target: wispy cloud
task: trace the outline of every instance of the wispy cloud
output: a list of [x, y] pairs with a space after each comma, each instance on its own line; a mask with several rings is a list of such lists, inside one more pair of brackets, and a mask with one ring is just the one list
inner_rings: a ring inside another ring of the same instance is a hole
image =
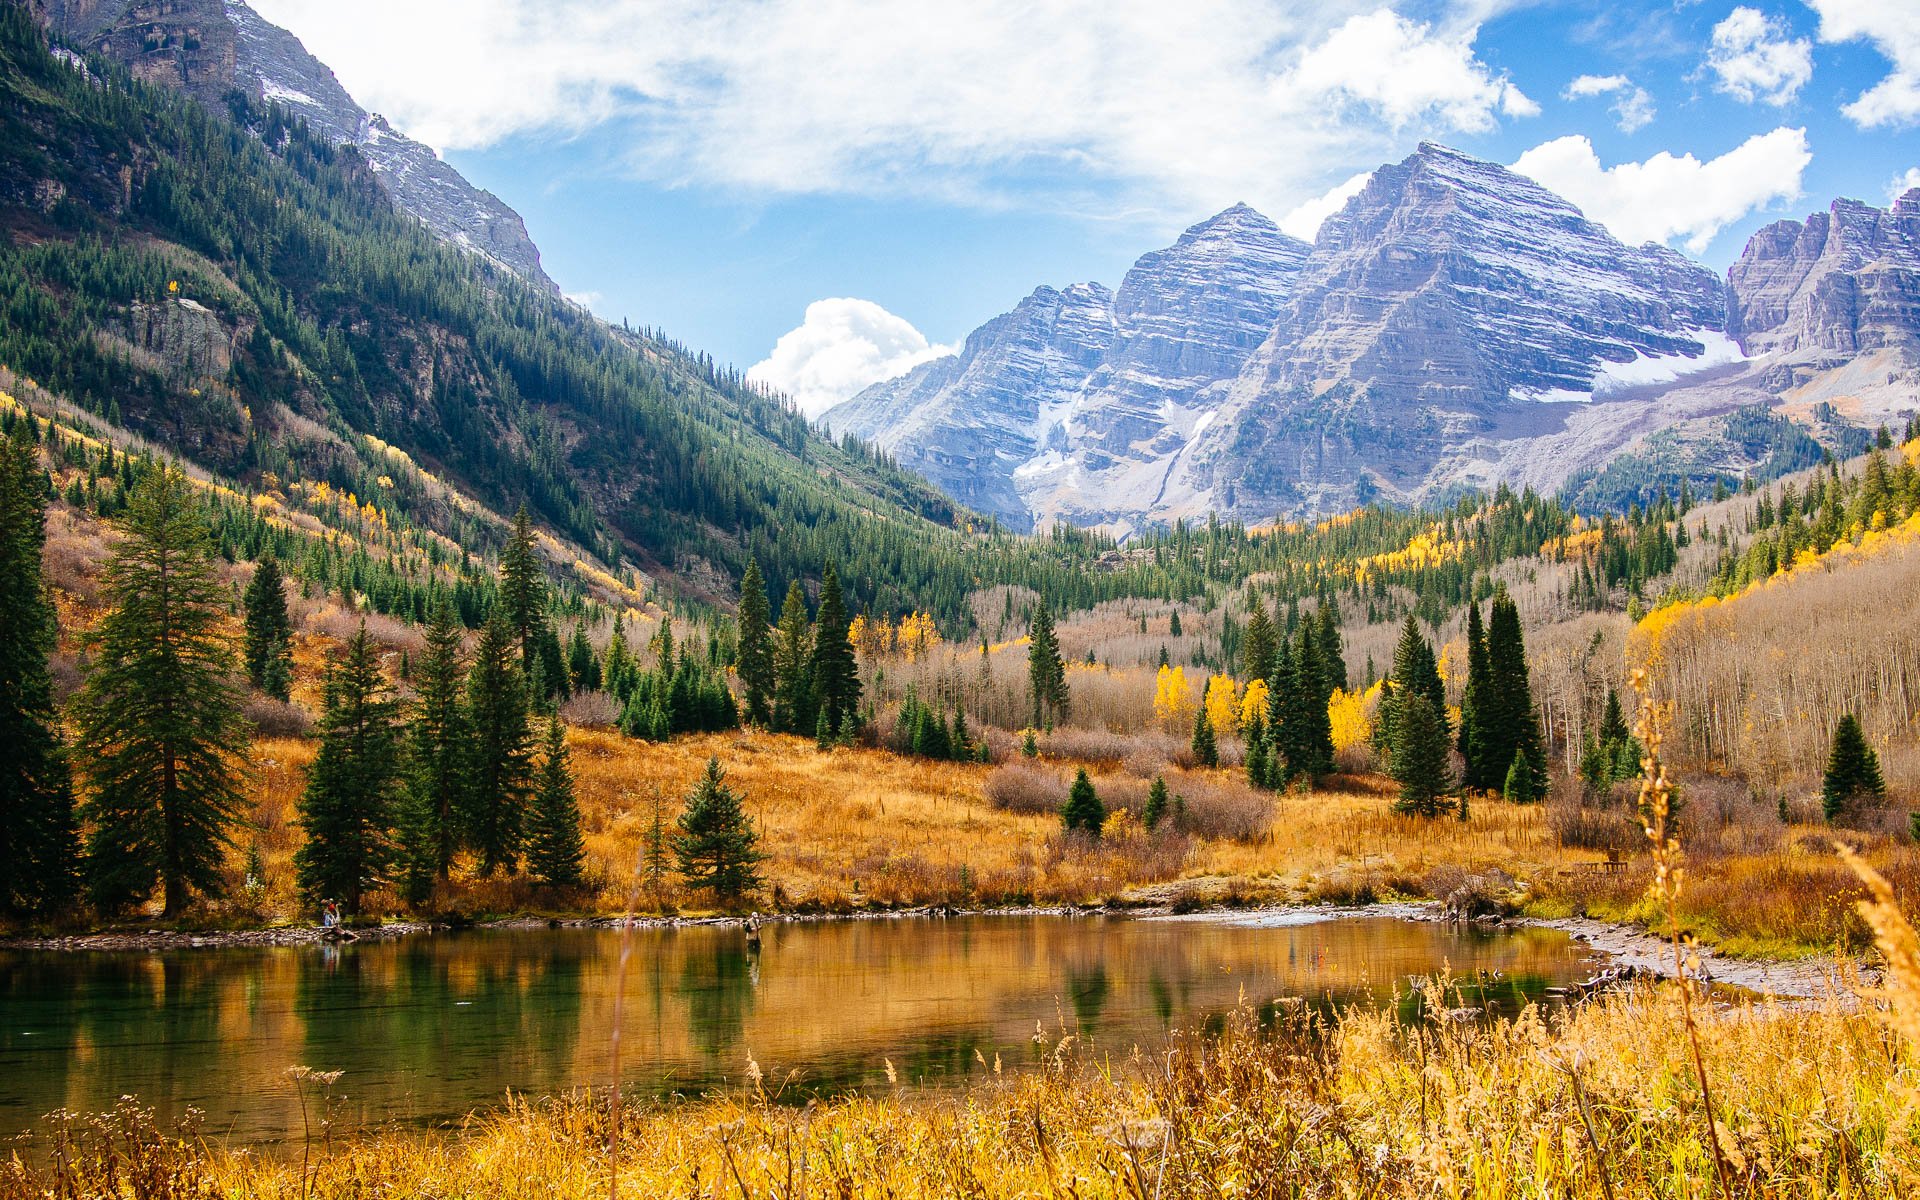
[[255, 0], [260, 12], [297, 32], [362, 101], [429, 143], [452, 149], [486, 146], [518, 135], [564, 136], [611, 127], [626, 133], [628, 170], [658, 182], [710, 184], [770, 193], [921, 194], [981, 203], [1186, 212], [1237, 196], [1282, 213], [1419, 137], [1481, 131], [1539, 111], [1535, 103], [1475, 52], [1480, 23], [1503, 0], [1422, 0], [1420, 21], [1373, 0], [1287, 3], [1025, 0], [903, 7], [891, 0], [782, 0], [720, 5], [693, 0]]
[[1719, 157], [1702, 161], [1689, 154], [1677, 156], [1664, 151], [1645, 160], [1604, 167], [1587, 137], [1575, 135], [1555, 139], [1527, 151], [1512, 167], [1564, 196], [1626, 243], [1681, 241], [1693, 253], [1703, 252], [1720, 231], [1755, 210], [1800, 197], [1802, 176], [1812, 157], [1803, 128], [1780, 128], [1753, 137]]
[[1841, 110], [1859, 126], [1904, 125], [1920, 120], [1920, 6], [1909, 0], [1806, 0], [1820, 15], [1819, 37], [1823, 42], [1834, 43], [1863, 39], [1871, 42], [1893, 65], [1891, 73]]
[[1713, 28], [1706, 65], [1716, 77], [1715, 88], [1749, 104], [1759, 99], [1776, 106], [1789, 104], [1813, 75], [1812, 43], [1804, 38], [1794, 38], [1784, 21], [1752, 7], [1738, 6]]
[[1625, 75], [1602, 76], [1589, 74], [1576, 77], [1567, 87], [1563, 97], [1570, 100], [1607, 95], [1614, 96], [1614, 102], [1610, 107], [1615, 116], [1617, 127], [1623, 132], [1632, 133], [1651, 123], [1658, 113], [1653, 97], [1643, 88], [1636, 85]]

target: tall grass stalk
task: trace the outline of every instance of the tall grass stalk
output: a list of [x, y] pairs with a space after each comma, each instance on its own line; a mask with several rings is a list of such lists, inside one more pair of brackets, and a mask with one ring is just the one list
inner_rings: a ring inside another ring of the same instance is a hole
[[1733, 1195], [1694, 1009], [1694, 987], [1700, 964], [1695, 943], [1682, 935], [1679, 908], [1683, 871], [1681, 845], [1672, 830], [1672, 788], [1660, 755], [1663, 741], [1672, 713], [1672, 704], [1655, 701], [1653, 687], [1644, 669], [1635, 669], [1631, 680], [1640, 700], [1634, 731], [1644, 746], [1639, 801], [1645, 833], [1650, 843], [1655, 872], [1649, 887], [1666, 914], [1680, 1007], [1702, 1100], [1708, 1143], [1711, 1149], [1721, 1195], [1730, 1199]]

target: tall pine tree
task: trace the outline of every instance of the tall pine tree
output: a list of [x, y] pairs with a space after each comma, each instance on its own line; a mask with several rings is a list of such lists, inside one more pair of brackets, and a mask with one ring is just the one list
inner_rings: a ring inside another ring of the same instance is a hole
[[465, 717], [468, 730], [468, 773], [463, 791], [466, 838], [479, 855], [482, 875], [516, 867], [522, 846], [525, 811], [532, 789], [532, 750], [528, 700], [513, 630], [505, 614], [497, 610], [483, 628], [469, 676]]
[[1398, 716], [1409, 697], [1418, 695], [1426, 699], [1446, 736], [1451, 740], [1451, 733], [1446, 715], [1444, 684], [1439, 675], [1435, 655], [1413, 615], [1406, 617], [1396, 651], [1388, 688], [1383, 693], [1377, 735], [1390, 750], [1396, 745]]
[[1348, 685], [1349, 675], [1344, 656], [1344, 645], [1340, 630], [1340, 611], [1336, 600], [1328, 597], [1319, 607], [1314, 624], [1321, 668], [1329, 694], [1336, 689], [1344, 690]]
[[850, 620], [835, 565], [829, 561], [823, 576], [813, 647], [812, 680], [816, 698], [816, 725], [823, 728], [830, 739], [851, 734], [857, 724], [861, 685], [858, 675], [854, 648], [850, 639]]
[[193, 891], [217, 895], [231, 828], [238, 822], [247, 739], [234, 658], [223, 623], [229, 598], [216, 573], [208, 513], [177, 468], [163, 467], [148, 472], [132, 493], [121, 529], [125, 538], [112, 554], [101, 581], [107, 609], [91, 637], [95, 664], [79, 697], [77, 758], [90, 792], [81, 813], [91, 828], [87, 848], [87, 889], [97, 908], [111, 912], [143, 899], [159, 884], [167, 919], [181, 915]]
[[244, 595], [244, 655], [248, 677], [253, 686], [274, 699], [285, 701], [289, 698], [292, 680], [291, 663], [291, 628], [282, 574], [276, 557], [270, 553], [260, 559]]
[[1036, 727], [1051, 728], [1054, 722], [1065, 717], [1069, 709], [1070, 698], [1053, 619], [1046, 601], [1042, 599], [1036, 606], [1029, 628], [1029, 685], [1032, 725]]
[[1426, 694], [1413, 689], [1401, 701], [1396, 718], [1397, 726], [1391, 762], [1393, 776], [1400, 786], [1400, 794], [1395, 806], [1396, 811], [1426, 817], [1435, 816], [1453, 806], [1446, 800], [1452, 784], [1448, 762], [1450, 740], [1446, 724], [1437, 714]]
[[1333, 750], [1329, 707], [1331, 691], [1320, 657], [1320, 644], [1315, 621], [1303, 621], [1298, 628], [1291, 657], [1292, 687], [1285, 721], [1288, 731], [1285, 749], [1287, 773], [1291, 776], [1314, 777], [1332, 772]]
[[17, 422], [11, 436], [0, 441], [0, 615], [0, 758], [0, 911], [39, 915], [67, 908], [77, 895], [79, 847], [69, 767], [55, 712], [48, 663], [57, 636], [56, 613], [41, 576], [48, 486], [26, 432], [30, 417]]
[[325, 709], [318, 725], [321, 741], [298, 808], [306, 839], [294, 857], [301, 892], [311, 901], [337, 900], [347, 914], [359, 912], [365, 889], [392, 864], [392, 832], [404, 786], [403, 741], [398, 721], [399, 706], [381, 672], [363, 621], [327, 680]]
[[425, 635], [427, 649], [414, 668], [415, 703], [410, 728], [409, 816], [400, 830], [410, 898], [416, 902], [425, 898], [423, 879], [447, 878], [460, 841], [468, 773], [467, 753], [469, 728], [462, 698], [461, 630], [450, 600], [443, 594], [436, 599]]
[[1248, 682], [1258, 679], [1271, 681], [1275, 669], [1277, 650], [1275, 627], [1263, 601], [1255, 590], [1249, 584], [1246, 601], [1248, 614], [1242, 640], [1243, 671]]
[[1458, 745], [1465, 764], [1462, 786], [1470, 790], [1488, 790], [1497, 786], [1492, 776], [1493, 770], [1483, 758], [1479, 747], [1482, 737], [1480, 730], [1482, 698], [1489, 687], [1490, 665], [1487, 640], [1478, 602], [1469, 604], [1466, 636], [1467, 648], [1467, 675], [1463, 690]]
[[1837, 724], [1823, 781], [1823, 812], [1830, 823], [1847, 817], [1858, 802], [1877, 801], [1885, 795], [1886, 788], [1877, 755], [1866, 739], [1856, 716], [1850, 713], [1842, 716]]
[[1547, 792], [1546, 757], [1539, 716], [1532, 699], [1529, 672], [1518, 608], [1502, 584], [1497, 587], [1491, 605], [1487, 634], [1488, 673], [1485, 687], [1476, 694], [1476, 755], [1490, 787], [1503, 787], [1517, 759], [1524, 764], [1522, 780], [1515, 797], [1526, 800], [1543, 798]]
[[528, 868], [541, 882], [553, 887], [574, 887], [582, 883], [585, 852], [580, 826], [580, 815], [561, 722], [555, 717], [549, 720], [543, 756], [528, 826], [526, 855]]
[[505, 617], [520, 650], [522, 671], [532, 672], [541, 660], [543, 635], [547, 632], [548, 587], [545, 573], [540, 563], [530, 517], [523, 503], [513, 519], [508, 541], [500, 556], [500, 601]]
[[774, 638], [772, 658], [776, 681], [773, 728], [781, 732], [809, 734], [814, 732], [816, 721], [812, 703], [814, 692], [811, 679], [812, 635], [806, 599], [799, 579], [791, 581], [781, 609], [778, 629]]
[[748, 721], [764, 727], [770, 723], [776, 686], [771, 639], [769, 600], [757, 559], [750, 557], [741, 582], [741, 592], [738, 610], [739, 630], [737, 653], [737, 672], [744, 689]]

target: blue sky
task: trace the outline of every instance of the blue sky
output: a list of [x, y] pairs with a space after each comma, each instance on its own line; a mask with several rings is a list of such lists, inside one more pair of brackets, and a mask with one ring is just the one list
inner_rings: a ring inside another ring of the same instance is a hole
[[833, 0], [253, 0], [263, 15], [295, 31], [363, 104], [427, 143], [523, 213], [553, 278], [604, 316], [654, 326], [722, 360], [759, 370], [814, 408], [951, 345], [1041, 283], [1116, 282], [1135, 258], [1234, 201], [1250, 202], [1304, 237], [1364, 172], [1430, 138], [1534, 174], [1630, 241], [1658, 239], [1723, 269], [1757, 226], [1845, 195], [1884, 205], [1901, 179], [1920, 184], [1920, 0], [1292, 0], [982, 0], [942, 4]]

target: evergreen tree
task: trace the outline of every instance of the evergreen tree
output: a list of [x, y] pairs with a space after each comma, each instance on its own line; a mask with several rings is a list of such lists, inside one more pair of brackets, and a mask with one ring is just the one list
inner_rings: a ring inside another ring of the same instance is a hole
[[570, 673], [565, 654], [557, 634], [550, 624], [543, 624], [536, 636], [537, 656], [536, 669], [529, 671], [528, 676], [530, 682], [529, 695], [538, 701], [557, 696], [563, 700], [571, 695]]
[[1394, 809], [1398, 812], [1432, 818], [1451, 806], [1446, 799], [1452, 785], [1448, 761], [1450, 741], [1446, 725], [1437, 715], [1427, 695], [1418, 690], [1412, 690], [1399, 702], [1392, 759], [1392, 775], [1400, 785], [1400, 795]]
[[1191, 742], [1191, 751], [1197, 764], [1204, 767], [1218, 767], [1219, 760], [1215, 733], [1204, 704], [1197, 709], [1194, 730]]
[[[546, 576], [538, 557], [534, 532], [526, 506], [522, 503], [513, 518], [508, 542], [500, 556], [500, 599], [506, 621], [520, 649], [522, 670], [531, 674], [540, 658], [542, 636], [547, 630], [548, 589]], [[555, 680], [547, 679], [548, 686], [555, 686]]]
[[1479, 605], [1476, 601], [1468, 605], [1467, 640], [1467, 677], [1463, 688], [1458, 746], [1465, 764], [1462, 782], [1465, 788], [1485, 790], [1493, 786], [1487, 764], [1483, 760], [1479, 749], [1482, 694], [1487, 690], [1490, 670], [1487, 642]]
[[850, 639], [850, 621], [835, 566], [829, 561], [824, 573], [817, 615], [812, 666], [812, 680], [817, 702], [817, 721], [824, 722], [829, 739], [836, 739], [852, 733], [857, 724], [861, 685], [857, 671], [855, 651]]
[[583, 626], [575, 625], [568, 649], [568, 672], [575, 690], [584, 692], [601, 690], [603, 681], [601, 667]]
[[791, 582], [784, 600], [774, 641], [772, 658], [776, 681], [772, 727], [779, 732], [813, 733], [816, 723], [812, 702], [814, 691], [810, 675], [812, 634], [805, 596], [799, 581]]
[[427, 648], [415, 672], [416, 701], [410, 722], [409, 807], [399, 832], [410, 900], [424, 901], [428, 884], [433, 877], [448, 878], [467, 809], [465, 790], [468, 779], [467, 752], [470, 732], [462, 699], [461, 630], [451, 602], [444, 594], [436, 599], [425, 634]]
[[1149, 789], [1148, 796], [1142, 812], [1142, 823], [1148, 831], [1155, 831], [1167, 814], [1168, 800], [1168, 789], [1163, 775], [1156, 775]]
[[533, 785], [532, 746], [528, 700], [513, 631], [505, 613], [497, 610], [484, 625], [469, 675], [465, 719], [468, 730], [468, 774], [463, 792], [466, 808], [463, 818], [468, 843], [479, 853], [482, 875], [516, 867], [522, 845], [525, 811]]
[[690, 793], [672, 842], [679, 870], [690, 887], [710, 891], [721, 904], [736, 901], [760, 885], [758, 864], [766, 858], [757, 848], [757, 835], [743, 807], [741, 797], [724, 785], [724, 774], [716, 758], [710, 758], [701, 780]]
[[70, 905], [78, 890], [79, 847], [69, 766], [53, 702], [48, 660], [57, 640], [56, 612], [41, 575], [48, 485], [26, 431], [33, 419], [25, 418], [0, 443], [0, 615], [0, 746], [7, 748], [0, 755], [0, 911], [30, 914], [52, 913]]
[[1036, 607], [1029, 629], [1029, 689], [1032, 706], [1032, 725], [1050, 729], [1057, 719], [1063, 719], [1068, 711], [1070, 698], [1051, 611], [1043, 598]]
[[1290, 730], [1286, 751], [1287, 775], [1313, 777], [1330, 773], [1333, 767], [1333, 750], [1329, 707], [1331, 696], [1320, 659], [1320, 646], [1314, 622], [1301, 622], [1291, 658], [1292, 685], [1286, 723]]
[[1315, 629], [1321, 669], [1329, 694], [1336, 689], [1344, 690], [1348, 684], [1348, 671], [1344, 657], [1344, 645], [1340, 630], [1340, 615], [1337, 601], [1329, 598], [1318, 609]]
[[1383, 692], [1378, 729], [1378, 734], [1390, 751], [1396, 744], [1399, 713], [1413, 695], [1424, 698], [1450, 739], [1446, 716], [1444, 685], [1438, 673], [1435, 655], [1412, 614], [1407, 615], [1395, 653], [1389, 688]]
[[1546, 783], [1544, 765], [1533, 760], [1526, 749], [1518, 749], [1505, 777], [1502, 790], [1504, 798], [1511, 803], [1534, 803], [1546, 797]]
[[273, 698], [284, 702], [289, 698], [291, 682], [291, 628], [281, 570], [276, 557], [269, 552], [258, 563], [244, 595], [245, 628], [244, 653], [248, 677], [253, 686]]
[[108, 609], [93, 633], [94, 665], [76, 706], [80, 731], [77, 757], [90, 792], [81, 814], [91, 827], [87, 848], [88, 891], [97, 908], [113, 912], [145, 897], [158, 884], [163, 888], [165, 918], [180, 916], [193, 890], [215, 895], [220, 889], [222, 862], [243, 801], [241, 770], [248, 744], [236, 681], [237, 669], [223, 625], [228, 596], [216, 573], [208, 515], [177, 468], [163, 467], [147, 472], [131, 495], [121, 527], [127, 538], [114, 550], [102, 578], [102, 595]]
[[1080, 768], [1061, 812], [1064, 827], [1069, 832], [1081, 830], [1096, 838], [1100, 837], [1107, 815], [1106, 809], [1085, 769]]
[[365, 888], [391, 865], [393, 849], [390, 835], [404, 778], [397, 703], [383, 677], [363, 622], [327, 679], [325, 706], [318, 728], [321, 740], [298, 808], [306, 839], [294, 857], [301, 892], [314, 903], [336, 898], [346, 913], [358, 913]]
[[1876, 801], [1884, 797], [1886, 789], [1877, 755], [1866, 739], [1856, 716], [1850, 713], [1843, 716], [1837, 724], [1823, 781], [1823, 808], [1827, 820], [1834, 823], [1848, 815], [1855, 802], [1861, 800]]
[[1275, 629], [1264, 603], [1250, 585], [1247, 594], [1248, 617], [1242, 638], [1243, 670], [1247, 680], [1271, 680], [1275, 667], [1277, 650]]
[[561, 722], [555, 717], [549, 719], [544, 751], [528, 825], [526, 854], [528, 870], [544, 884], [555, 887], [573, 887], [581, 884], [585, 852], [580, 826], [580, 816]]
[[1535, 777], [1521, 793], [1537, 798], [1546, 794], [1545, 751], [1538, 712], [1533, 702], [1518, 607], [1501, 584], [1493, 597], [1487, 632], [1488, 673], [1485, 686], [1476, 693], [1476, 753], [1492, 787], [1492, 779], [1504, 781], [1518, 755]]
[[626, 639], [622, 617], [616, 614], [608, 648], [602, 669], [603, 685], [608, 692], [624, 704], [630, 696], [632, 678], [638, 668]]
[[737, 672], [744, 688], [748, 721], [764, 727], [770, 723], [776, 684], [770, 625], [769, 604], [764, 582], [757, 559], [750, 557], [742, 579], [739, 606], [739, 633], [737, 653]]

